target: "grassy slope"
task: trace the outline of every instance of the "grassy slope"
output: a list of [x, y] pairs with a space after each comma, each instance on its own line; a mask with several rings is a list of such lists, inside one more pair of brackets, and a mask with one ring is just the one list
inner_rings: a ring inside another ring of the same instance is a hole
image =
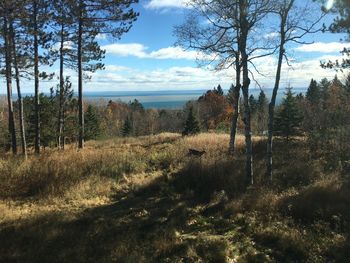
[[[321, 161], [311, 160], [301, 141], [287, 147], [277, 144], [276, 165], [277, 170], [275, 183], [269, 186], [262, 185], [264, 165], [264, 142], [255, 138], [255, 165], [257, 187], [245, 190], [243, 186], [243, 138], [238, 138], [239, 148], [235, 157], [226, 157], [227, 135], [203, 134], [193, 137], [183, 138], [176, 134], [162, 134], [156, 136], [113, 140], [89, 143], [86, 149], [80, 153], [71, 148], [63, 153], [51, 150], [39, 158], [31, 157], [25, 162], [9, 157], [0, 158], [0, 262], [277, 262], [346, 262], [350, 256], [349, 244], [350, 186], [336, 174], [325, 174], [321, 169]], [[204, 149], [208, 152], [200, 160], [186, 156], [188, 148]]]

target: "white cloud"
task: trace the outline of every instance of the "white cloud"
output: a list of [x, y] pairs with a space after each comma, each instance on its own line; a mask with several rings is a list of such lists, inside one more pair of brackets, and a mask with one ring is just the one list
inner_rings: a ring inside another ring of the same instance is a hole
[[150, 0], [145, 6], [145, 8], [152, 9], [172, 8], [188, 8], [188, 6], [189, 5], [185, 4], [189, 2], [186, 0]]
[[154, 51], [148, 52], [148, 47], [138, 43], [131, 43], [129, 44], [114, 44], [103, 46], [102, 45], [102, 49], [105, 49], [107, 53], [118, 56], [126, 57], [127, 56], [133, 56], [138, 58], [161, 59], [179, 59], [192, 60], [209, 58], [203, 54], [196, 51], [187, 51], [178, 46], [174, 46], [160, 49]]
[[[326, 61], [330, 60], [334, 61], [338, 59], [340, 61], [343, 57], [340, 55], [326, 55], [303, 61], [298, 60], [294, 60], [290, 61], [291, 67], [284, 63], [282, 68], [281, 81], [280, 86], [285, 87], [290, 84], [293, 87], [307, 87], [311, 79], [312, 78], [318, 80], [325, 78], [332, 79], [336, 73], [334, 70], [328, 69], [323, 69], [320, 65], [320, 61]], [[267, 88], [271, 88], [274, 83], [274, 79], [276, 71], [277, 58], [271, 56], [255, 60], [255, 65], [264, 76], [259, 75], [255, 73], [255, 76], [263, 87]]]
[[[163, 90], [176, 89], [180, 90], [199, 89], [209, 89], [220, 84], [227, 89], [235, 79], [235, 73], [233, 68], [217, 72], [213, 71], [212, 67], [200, 68], [188, 66], [187, 67], [175, 66], [167, 68], [151, 69], [140, 69], [136, 67], [125, 67], [127, 66], [108, 64], [105, 71], [99, 71], [93, 74], [91, 82], [86, 83], [84, 90], [89, 91], [136, 90]], [[293, 87], [307, 87], [312, 77], [318, 81], [325, 77], [329, 79], [333, 78], [336, 73], [334, 70], [320, 68], [320, 61], [337, 60], [343, 59], [341, 55], [332, 55], [324, 54], [322, 56], [304, 61], [296, 60], [291, 60], [292, 68], [284, 64], [282, 70], [280, 88], [288, 86], [289, 84]], [[267, 89], [273, 87], [276, 70], [277, 58], [273, 56], [255, 59], [255, 65], [264, 76], [254, 73], [255, 77], [263, 88]], [[48, 88], [57, 84], [57, 79], [43, 83], [43, 91], [48, 91]], [[65, 73], [72, 76], [73, 87], [76, 91], [77, 79], [75, 70]], [[32, 81], [23, 83], [26, 91], [32, 92]], [[252, 78], [251, 88], [257, 87]], [[250, 70], [254, 71], [252, 66]], [[339, 75], [340, 80], [343, 77]]]
[[151, 58], [162, 59], [183, 59], [194, 60], [200, 56], [201, 56], [198, 52], [194, 51], [186, 51], [181, 48], [182, 47], [175, 46], [177, 47], [169, 47], [160, 49], [156, 51], [151, 52], [149, 55]]
[[350, 48], [350, 43], [331, 42], [327, 43], [323, 42], [316, 42], [312, 44], [307, 44], [301, 45], [295, 48], [295, 51], [304, 52], [312, 52], [329, 53], [333, 53], [342, 51], [345, 48], [343, 47]]
[[123, 71], [127, 71], [132, 70], [131, 68], [123, 66], [115, 65], [106, 65], [105, 68], [106, 71], [115, 72]]
[[[150, 90], [173, 89], [178, 89], [182, 90], [187, 89], [204, 89], [211, 88], [219, 83], [225, 86], [229, 87], [229, 85], [235, 76], [230, 75], [228, 71], [217, 72], [209, 71], [208, 69], [193, 67], [171, 67], [166, 69], [143, 70], [133, 69], [128, 69], [124, 71], [100, 71], [93, 75], [92, 82], [87, 85], [91, 88], [98, 86], [108, 90], [122, 90], [126, 89], [131, 90]], [[108, 65], [106, 69], [113, 69], [114, 66]]]
[[143, 45], [138, 43], [130, 43], [128, 44], [113, 44], [107, 45], [100, 47], [105, 50], [106, 50], [107, 53], [119, 56], [124, 56], [122, 57], [130, 56], [134, 56], [140, 58], [146, 58], [147, 56], [146, 49], [148, 48]]
[[[216, 72], [209, 68], [185, 67], [172, 67], [165, 69], [143, 70], [126, 68], [125, 70], [119, 70], [119, 66], [117, 66], [118, 71], [101, 71], [95, 74], [89, 86], [91, 87], [99, 86], [108, 89], [121, 90], [119, 89], [139, 90], [186, 89], [209, 89], [219, 84], [228, 89], [230, 85], [235, 79], [235, 73], [233, 68]], [[340, 59], [342, 56], [323, 56], [312, 60], [302, 61], [292, 61], [292, 68], [284, 64], [282, 69], [281, 82], [280, 84], [281, 88], [285, 87], [290, 84], [293, 87], [306, 87], [312, 78], [319, 80], [325, 77], [329, 79], [333, 78], [336, 72], [328, 69], [322, 69], [320, 66], [320, 60], [330, 60]], [[263, 88], [273, 88], [276, 69], [276, 58], [271, 56], [255, 60], [256, 66], [263, 75], [257, 73], [253, 73], [255, 78]], [[251, 88], [258, 87], [251, 77], [252, 81]], [[114, 69], [110, 65], [106, 68]], [[254, 68], [250, 69], [254, 72]]]

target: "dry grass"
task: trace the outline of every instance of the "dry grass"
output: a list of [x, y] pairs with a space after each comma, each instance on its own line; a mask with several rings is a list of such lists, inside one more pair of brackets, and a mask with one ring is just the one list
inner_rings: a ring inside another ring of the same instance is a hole
[[[169, 133], [136, 138], [120, 138], [104, 141], [89, 142], [83, 151], [76, 151], [72, 146], [63, 152], [48, 150], [40, 157], [32, 155], [27, 161], [3, 155], [0, 160], [0, 230], [0, 261], [7, 262], [314, 262], [343, 261], [349, 257], [349, 211], [350, 190], [348, 181], [335, 173], [331, 175], [325, 174], [318, 160], [312, 160], [301, 139], [287, 149], [277, 141], [275, 163], [276, 170], [274, 184], [264, 185], [264, 158], [265, 144], [263, 138], [254, 138], [254, 168], [257, 185], [253, 188], [245, 189], [243, 172], [244, 154], [244, 137], [237, 136], [237, 154], [233, 157], [227, 156], [228, 135], [210, 133], [189, 137]], [[189, 148], [205, 150], [206, 154], [200, 159], [186, 156]]]

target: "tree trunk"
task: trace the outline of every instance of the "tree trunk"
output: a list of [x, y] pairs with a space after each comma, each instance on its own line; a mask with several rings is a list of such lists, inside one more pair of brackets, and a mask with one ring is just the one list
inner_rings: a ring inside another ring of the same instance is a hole
[[25, 131], [24, 118], [23, 101], [21, 92], [20, 79], [20, 75], [17, 60], [17, 50], [16, 45], [15, 32], [13, 27], [13, 23], [11, 20], [10, 25], [10, 33], [12, 42], [13, 62], [15, 70], [16, 83], [17, 89], [18, 102], [19, 112], [19, 116], [20, 132], [21, 136], [22, 152], [26, 159], [27, 159], [27, 151], [26, 138]]
[[236, 84], [234, 89], [233, 100], [233, 114], [231, 127], [230, 138], [229, 150], [230, 154], [233, 154], [235, 150], [235, 141], [237, 129], [237, 124], [239, 113], [239, 101], [241, 85], [240, 84], [240, 75], [241, 71], [239, 58], [239, 54], [237, 51], [236, 60]]
[[64, 77], [63, 73], [64, 69], [64, 57], [63, 53], [64, 45], [64, 27], [63, 22], [61, 26], [60, 39], [60, 80], [59, 101], [58, 122], [58, 139], [57, 143], [59, 149], [64, 149], [64, 141], [63, 136], [64, 124], [63, 118], [64, 90]]
[[246, 50], [247, 41], [249, 30], [249, 24], [246, 17], [247, 11], [247, 2], [242, 0], [240, 2], [240, 29], [241, 29], [239, 50], [240, 50], [242, 70], [243, 74], [243, 84], [242, 89], [244, 104], [244, 118], [243, 118], [245, 126], [245, 136], [246, 158], [245, 170], [246, 178], [246, 185], [248, 186], [254, 184], [253, 173], [253, 169], [252, 142], [251, 121], [251, 117], [249, 101], [249, 88], [250, 84], [248, 62], [248, 56]]
[[249, 88], [250, 80], [247, 74], [244, 73], [245, 70], [243, 70], [243, 75], [245, 75], [247, 75], [243, 77], [243, 85], [242, 89], [244, 105], [244, 118], [245, 130], [246, 162], [245, 168], [246, 178], [246, 184], [251, 186], [254, 182], [253, 177], [253, 171], [252, 164], [253, 166], [252, 145], [252, 141], [251, 122], [251, 118], [249, 100]]
[[276, 75], [274, 88], [272, 94], [271, 100], [269, 105], [268, 128], [267, 152], [267, 175], [269, 178], [271, 182], [273, 178], [273, 140], [274, 120], [274, 116], [276, 100], [278, 90], [280, 81], [282, 64], [283, 60], [284, 52], [284, 45], [285, 37], [284, 28], [285, 22], [282, 18], [281, 27], [281, 40], [279, 50], [279, 55]]
[[34, 0], [33, 7], [33, 13], [34, 35], [34, 85], [35, 93], [34, 98], [35, 102], [35, 143], [34, 147], [35, 149], [35, 153], [39, 154], [40, 152], [40, 110], [39, 89], [39, 52], [38, 50], [39, 46], [38, 41], [38, 27], [37, 20], [38, 8], [36, 0]]
[[78, 97], [79, 119], [79, 130], [78, 147], [81, 149], [85, 148], [84, 147], [84, 121], [83, 102], [83, 98], [82, 94], [83, 90], [83, 82], [82, 61], [82, 48], [83, 26], [83, 1], [81, 0], [79, 2], [79, 15], [78, 36]]
[[3, 31], [4, 35], [5, 54], [6, 66], [6, 79], [7, 89], [8, 111], [9, 131], [11, 138], [11, 145], [13, 154], [17, 154], [17, 146], [16, 135], [15, 124], [13, 107], [12, 98], [12, 76], [11, 55], [11, 51], [9, 34], [8, 29], [8, 22], [6, 16], [4, 19]]

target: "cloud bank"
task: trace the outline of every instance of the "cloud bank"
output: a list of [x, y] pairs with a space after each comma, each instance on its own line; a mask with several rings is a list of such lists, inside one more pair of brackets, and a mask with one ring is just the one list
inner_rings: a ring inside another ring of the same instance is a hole
[[350, 48], [350, 43], [331, 42], [327, 43], [323, 42], [314, 42], [316, 43], [301, 45], [299, 46], [294, 49], [295, 51], [304, 52], [310, 52], [329, 53], [333, 53], [342, 51], [345, 48]]
[[136, 43], [129, 43], [127, 44], [114, 44], [102, 46], [102, 49], [106, 50], [107, 54], [109, 54], [124, 57], [131, 56], [143, 59], [147, 58], [150, 59], [179, 59], [188, 60], [205, 59], [206, 57], [205, 55], [199, 52], [193, 51], [187, 51], [178, 46], [174, 46], [158, 49], [160, 50], [151, 51], [149, 52], [147, 47], [142, 44]]

